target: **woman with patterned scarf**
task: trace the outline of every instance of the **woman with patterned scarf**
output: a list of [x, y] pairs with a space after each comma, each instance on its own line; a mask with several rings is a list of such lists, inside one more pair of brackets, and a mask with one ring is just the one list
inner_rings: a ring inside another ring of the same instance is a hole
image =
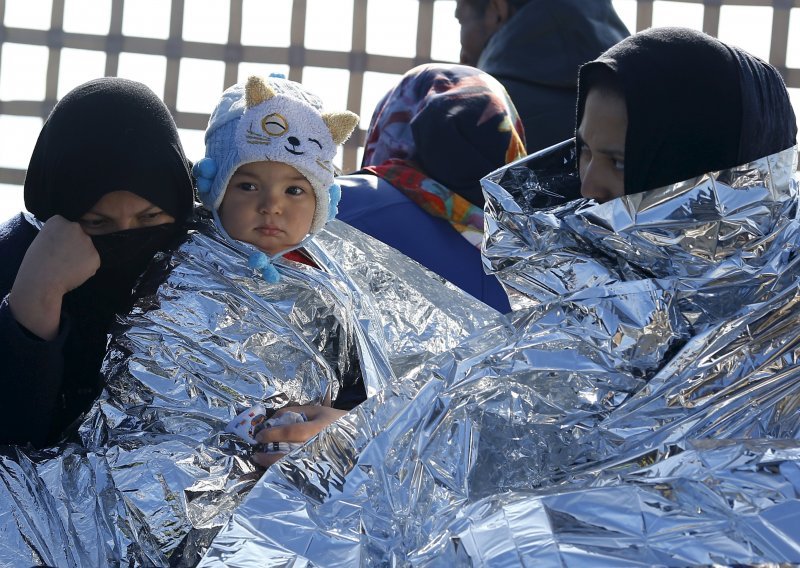
[[377, 106], [369, 126], [361, 171], [336, 179], [343, 191], [337, 218], [399, 250], [470, 294], [502, 312], [510, 311], [507, 297], [496, 278], [485, 274], [480, 260], [480, 249], [483, 238], [483, 212], [484, 200], [479, 181], [486, 174], [525, 155], [524, 131], [514, 106], [501, 84], [478, 69], [460, 65], [425, 64], [408, 71], [398, 85], [388, 92]]

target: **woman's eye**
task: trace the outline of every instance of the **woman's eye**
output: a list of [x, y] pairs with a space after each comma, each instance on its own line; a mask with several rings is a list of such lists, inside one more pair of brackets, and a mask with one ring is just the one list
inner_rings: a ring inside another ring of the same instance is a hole
[[101, 227], [105, 224], [106, 220], [104, 219], [80, 219], [79, 222], [82, 226], [90, 228], [96, 228]]
[[140, 219], [147, 222], [152, 221], [158, 220], [165, 213], [162, 211], [156, 211], [158, 212], [153, 212], [147, 213], [141, 216]]
[[620, 171], [624, 171], [624, 160], [613, 159], [613, 165], [616, 170]]

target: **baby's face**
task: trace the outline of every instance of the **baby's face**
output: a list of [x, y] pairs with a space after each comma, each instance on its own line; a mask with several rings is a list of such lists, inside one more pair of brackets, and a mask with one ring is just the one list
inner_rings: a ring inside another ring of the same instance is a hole
[[219, 216], [225, 230], [232, 238], [252, 244], [267, 254], [275, 254], [298, 244], [309, 232], [316, 208], [316, 198], [310, 182], [294, 168], [284, 163], [265, 161], [246, 164], [237, 169], [230, 181], [219, 209]]
[[625, 99], [613, 92], [602, 89], [591, 89], [587, 95], [582, 120], [577, 133], [577, 139], [579, 154], [579, 167], [581, 182], [581, 193], [583, 197], [590, 198], [602, 203], [621, 196], [625, 194], [624, 183], [625, 145], [628, 120]]

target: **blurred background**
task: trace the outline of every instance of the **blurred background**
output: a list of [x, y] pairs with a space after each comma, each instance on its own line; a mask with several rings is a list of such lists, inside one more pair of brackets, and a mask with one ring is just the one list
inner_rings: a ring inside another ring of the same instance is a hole
[[[98, 76], [119, 76], [141, 81], [162, 97], [174, 114], [188, 158], [195, 161], [203, 156], [203, 132], [209, 115], [224, 88], [252, 74], [283, 73], [320, 95], [330, 110], [348, 109], [361, 115], [361, 126], [337, 157], [337, 165], [347, 172], [359, 168], [364, 135], [374, 107], [386, 91], [411, 67], [429, 61], [457, 62], [460, 48], [458, 24], [454, 16], [455, 0], [0, 0], [0, 222], [23, 208], [21, 187], [30, 155], [44, 119], [58, 99], [75, 86]], [[800, 0], [613, 0], [615, 8], [631, 32], [654, 26], [679, 25], [705, 31], [773, 63], [784, 75], [795, 109], [800, 109]]]

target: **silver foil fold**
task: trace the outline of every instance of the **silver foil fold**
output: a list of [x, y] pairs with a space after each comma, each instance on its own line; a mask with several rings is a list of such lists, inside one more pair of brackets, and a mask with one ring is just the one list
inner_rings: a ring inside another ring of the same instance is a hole
[[502, 280], [516, 309], [509, 321], [496, 321], [392, 383], [265, 473], [212, 543], [200, 566], [385, 566], [522, 565], [585, 566], [800, 563], [800, 533], [797, 529], [800, 395], [800, 320], [797, 152], [795, 147], [736, 168], [602, 204], [561, 198], [574, 192], [577, 179], [572, 143], [566, 143], [492, 173], [482, 181], [487, 199], [484, 265]]
[[305, 248], [320, 270], [288, 261], [280, 262], [281, 282], [270, 285], [247, 266], [247, 257], [220, 235], [208, 219], [202, 219], [179, 249], [160, 258], [139, 284], [145, 295], [113, 331], [103, 369], [107, 386], [69, 442], [40, 452], [9, 446], [0, 456], [0, 529], [4, 533], [0, 565], [115, 566], [194, 566], [262, 472], [251, 461], [249, 444], [223, 429], [237, 413], [257, 402], [272, 410], [291, 404], [331, 404], [340, 390], [340, 377], [351, 376], [357, 367], [368, 395], [376, 395], [398, 381], [397, 377], [454, 346], [471, 333], [502, 316], [390, 248], [335, 220]]

